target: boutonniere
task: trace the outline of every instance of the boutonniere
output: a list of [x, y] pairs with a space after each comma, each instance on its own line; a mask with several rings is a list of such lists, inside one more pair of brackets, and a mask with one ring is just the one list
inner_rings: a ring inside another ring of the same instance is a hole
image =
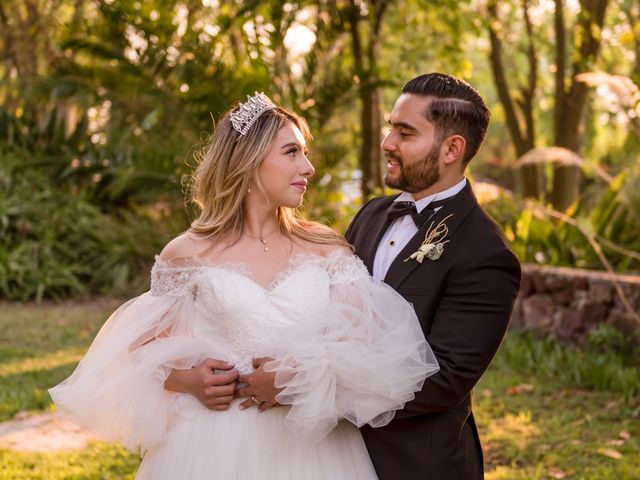
[[412, 259], [416, 260], [418, 263], [422, 263], [425, 257], [433, 261], [439, 259], [443, 252], [445, 244], [449, 242], [449, 240], [444, 240], [448, 233], [448, 228], [445, 222], [454, 214], [450, 214], [441, 221], [433, 229], [434, 223], [433, 221], [425, 233], [425, 238], [418, 250], [403, 261], [406, 262]]

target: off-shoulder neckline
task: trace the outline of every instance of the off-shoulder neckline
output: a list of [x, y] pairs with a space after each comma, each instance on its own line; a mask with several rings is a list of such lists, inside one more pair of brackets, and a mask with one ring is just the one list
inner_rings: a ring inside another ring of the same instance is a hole
[[[230, 265], [240, 265], [247, 266], [246, 262], [238, 260], [232, 260], [221, 262], [217, 262], [212, 259], [196, 255], [184, 258], [186, 264], [182, 265], [177, 265], [173, 264], [169, 261], [163, 259], [158, 255], [154, 255], [155, 262], [154, 266], [161, 268], [181, 270], [187, 269], [207, 267], [218, 267]], [[356, 257], [355, 255], [347, 254], [340, 249], [336, 249], [325, 255], [312, 252], [302, 252], [290, 256], [287, 265], [289, 266], [313, 260], [318, 261], [336, 261], [342, 257], [346, 260]]]
[[187, 258], [184, 265], [174, 265], [156, 255], [153, 270], [159, 270], [169, 272], [196, 272], [199, 270], [205, 270], [214, 269], [228, 271], [244, 276], [261, 287], [266, 291], [270, 291], [276, 288], [284, 279], [288, 277], [303, 265], [312, 264], [318, 264], [324, 267], [343, 261], [351, 261], [358, 258], [354, 255], [350, 255], [339, 249], [335, 249], [327, 255], [323, 255], [311, 252], [303, 252], [290, 256], [288, 260], [287, 267], [282, 270], [277, 272], [266, 285], [258, 281], [246, 262], [240, 261], [232, 261], [218, 262], [196, 255]]

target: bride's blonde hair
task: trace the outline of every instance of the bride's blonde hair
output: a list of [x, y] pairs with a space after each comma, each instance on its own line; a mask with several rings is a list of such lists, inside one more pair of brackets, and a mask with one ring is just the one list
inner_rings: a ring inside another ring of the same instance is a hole
[[[264, 111], [244, 136], [234, 129], [230, 116], [237, 106], [226, 112], [215, 127], [209, 142], [197, 159], [198, 163], [193, 175], [191, 185], [191, 199], [200, 209], [200, 214], [192, 223], [189, 231], [208, 236], [215, 236], [231, 233], [236, 242], [242, 233], [245, 219], [243, 203], [249, 189], [251, 179], [255, 178], [258, 187], [262, 190], [257, 173], [259, 167], [271, 148], [279, 130], [287, 124], [292, 124], [299, 129], [307, 141], [312, 138], [306, 121], [291, 111], [278, 107]], [[295, 237], [319, 244], [349, 245], [344, 238], [332, 230], [317, 223], [304, 220], [299, 215], [298, 209], [279, 206], [277, 212], [280, 230], [291, 238]]]

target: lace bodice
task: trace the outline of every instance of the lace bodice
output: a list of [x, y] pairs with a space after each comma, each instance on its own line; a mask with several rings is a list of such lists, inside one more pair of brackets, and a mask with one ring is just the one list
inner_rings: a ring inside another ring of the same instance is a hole
[[[245, 264], [241, 262], [228, 262], [217, 264], [199, 257], [194, 257], [182, 266], [175, 266], [157, 256], [151, 272], [151, 293], [155, 296], [181, 296], [188, 295], [197, 296], [197, 287], [198, 279], [207, 271], [231, 271], [244, 276], [258, 284]], [[360, 259], [354, 256], [348, 256], [337, 250], [326, 257], [314, 254], [302, 254], [292, 257], [286, 270], [278, 273], [265, 290], [272, 290], [287, 277], [301, 268], [313, 267], [325, 270], [330, 284], [350, 283], [362, 277], [368, 275], [368, 271]]]
[[290, 261], [289, 268], [279, 273], [267, 287], [261, 285], [252, 277], [246, 265], [226, 263], [217, 265], [195, 258], [187, 266], [175, 267], [158, 258], [152, 270], [151, 294], [157, 296], [182, 297], [192, 303], [194, 316], [190, 326], [191, 333], [195, 338], [214, 339], [219, 341], [226, 346], [228, 358], [241, 370], [250, 370], [252, 357], [274, 355], [273, 346], [278, 336], [286, 329], [293, 328], [308, 317], [328, 306], [330, 301], [331, 289], [341, 284], [347, 284], [368, 275], [366, 268], [358, 258], [335, 252], [327, 257], [311, 254], [296, 256]]

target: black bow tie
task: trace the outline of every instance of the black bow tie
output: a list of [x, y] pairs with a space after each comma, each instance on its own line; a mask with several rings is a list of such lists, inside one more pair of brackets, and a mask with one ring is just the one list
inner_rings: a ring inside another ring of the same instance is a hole
[[410, 214], [415, 224], [419, 228], [435, 213], [435, 209], [444, 205], [446, 200], [433, 201], [419, 213], [418, 213], [414, 202], [408, 201], [394, 201], [387, 211], [387, 215], [388, 219], [393, 220]]

